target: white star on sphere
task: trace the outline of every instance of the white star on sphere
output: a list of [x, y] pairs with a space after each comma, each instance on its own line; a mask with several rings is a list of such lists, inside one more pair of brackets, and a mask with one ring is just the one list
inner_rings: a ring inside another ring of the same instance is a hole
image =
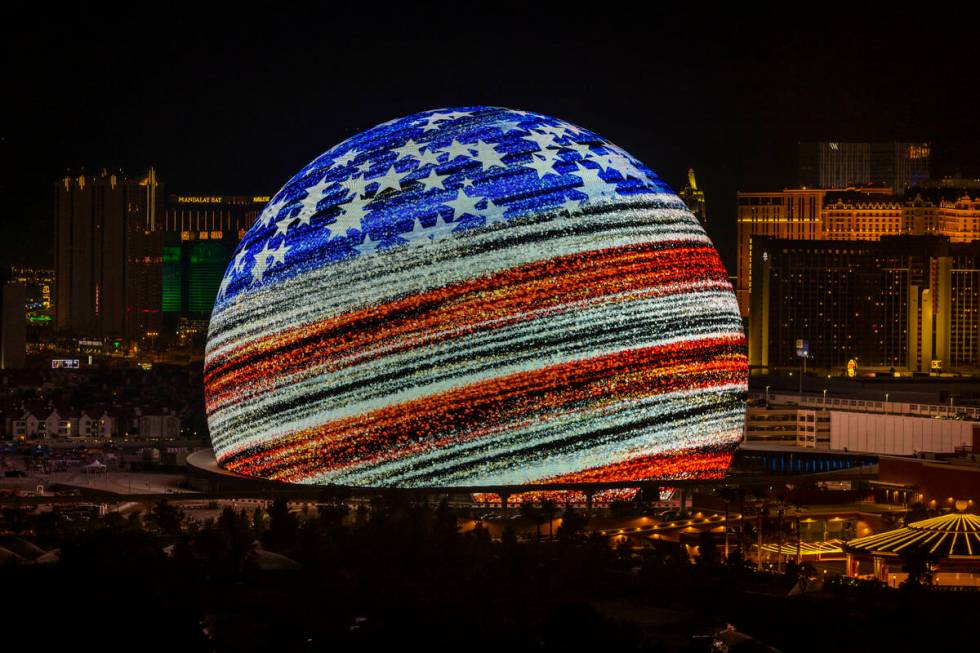
[[460, 216], [466, 214], [470, 214], [476, 216], [481, 215], [475, 205], [483, 199], [479, 197], [474, 198], [467, 195], [461, 188], [457, 193], [457, 197], [453, 200], [449, 202], [444, 202], [445, 205], [450, 207], [454, 210], [453, 217]]
[[479, 141], [474, 145], [477, 152], [477, 159], [482, 163], [484, 168], [488, 169], [494, 166], [507, 167], [503, 160], [504, 153], [497, 152], [495, 144]]
[[355, 167], [361, 174], [368, 172], [372, 168], [374, 164], [369, 160], [368, 160]]
[[359, 155], [359, 151], [356, 149], [352, 149], [340, 156], [335, 159], [334, 163], [339, 166], [346, 166], [351, 162]]
[[231, 281], [231, 275], [226, 275], [222, 280], [218, 290], [218, 296], [219, 298], [224, 296]]
[[403, 237], [407, 238], [415, 236], [420, 236], [425, 234], [425, 228], [417, 217], [413, 222], [413, 226], [411, 231], [403, 235]]
[[376, 192], [380, 193], [388, 188], [392, 188], [397, 191], [401, 191], [400, 182], [400, 175], [395, 171], [395, 167], [391, 166], [385, 175], [369, 180], [372, 182], [378, 182], [379, 186]]
[[532, 154], [531, 157], [531, 162], [522, 165], [524, 165], [531, 168], [536, 171], [539, 178], [543, 178], [548, 173], [556, 174], [553, 168], [553, 161], [547, 158], [541, 159]]
[[452, 231], [455, 226], [454, 224], [449, 222], [444, 218], [440, 216], [438, 217], [435, 225], [430, 229], [429, 234], [430, 238], [435, 241], [441, 240], [451, 236], [452, 235]]
[[[315, 184], [307, 188], [307, 195], [302, 201], [301, 207], [299, 213], [296, 217], [303, 224], [309, 225], [311, 217], [316, 213], [318, 204], [324, 195], [324, 191], [332, 185], [332, 182], [327, 181], [325, 176]], [[285, 235], [285, 230], [281, 230], [281, 234]]]
[[547, 150], [549, 145], [556, 145], [554, 142], [554, 136], [549, 134], [540, 134], [532, 132], [527, 135], [523, 136], [523, 138], [530, 140], [536, 143], [541, 151]]
[[306, 188], [307, 196], [303, 199], [304, 204], [311, 203], [315, 207], [322, 197], [327, 189], [332, 186], [332, 182], [328, 181], [325, 176], [316, 183]]
[[349, 191], [353, 193], [353, 200], [360, 199], [360, 195], [364, 193], [366, 188], [367, 182], [364, 176], [354, 177], [352, 177], [344, 181], [343, 184]]
[[266, 268], [266, 264], [263, 260], [263, 262], [256, 262], [253, 266], [251, 273], [253, 282], [260, 281], [263, 279], [264, 273]]
[[243, 262], [248, 253], [247, 247], [243, 247], [235, 256], [235, 260], [233, 268], [233, 272], [237, 273], [240, 272], [243, 264]]
[[331, 237], [338, 235], [346, 237], [348, 228], [360, 229], [362, 219], [366, 216], [365, 203], [360, 200], [356, 200], [342, 208], [342, 213], [333, 224], [328, 225]]
[[276, 235], [280, 234], [285, 236], [290, 224], [296, 219], [287, 214], [284, 218], [276, 223], [277, 228]]
[[268, 226], [272, 219], [276, 217], [286, 202], [282, 199], [272, 204], [267, 205], [262, 212], [259, 219], [264, 227]]
[[253, 282], [262, 280], [266, 267], [265, 261], [260, 262], [256, 261], [252, 268], [252, 276]]
[[378, 243], [371, 240], [369, 235], [365, 233], [363, 242], [358, 245], [354, 245], [354, 249], [356, 249], [360, 254], [364, 254], [368, 253], [377, 249]]
[[279, 247], [275, 250], [270, 250], [270, 256], [273, 260], [273, 265], [277, 264], [284, 264], [284, 260], [286, 252], [291, 248], [285, 244], [285, 238], [279, 245]]
[[608, 172], [610, 168], [619, 172], [625, 180], [630, 175], [642, 180], [646, 178], [645, 173], [638, 169], [634, 163], [626, 157], [613, 153], [601, 161], [606, 167]]
[[566, 131], [563, 127], [557, 126], [544, 125], [537, 128], [536, 129], [546, 134], [550, 134], [554, 139], [567, 137]]
[[562, 202], [559, 210], [568, 212], [570, 214], [581, 207], [581, 200], [576, 200], [568, 198]]
[[484, 211], [486, 219], [485, 223], [487, 226], [507, 221], [504, 215], [507, 209], [507, 207], [503, 205], [498, 205], [488, 198], [487, 201], [487, 206]]
[[418, 157], [419, 164], [419, 168], [431, 163], [431, 164], [438, 165], [439, 161], [439, 157], [441, 153], [436, 151], [431, 146]]
[[583, 158], [590, 157], [594, 155], [590, 147], [586, 144], [579, 143], [573, 140], [572, 140], [566, 145], [562, 146], [562, 147], [571, 149], [579, 154]]
[[609, 184], [600, 175], [600, 169], [581, 166], [581, 168], [573, 173], [582, 179], [584, 187], [600, 184]]
[[414, 126], [419, 127], [425, 132], [439, 129], [439, 127], [436, 123], [438, 119], [437, 116], [429, 116], [423, 120], [425, 120], [424, 124]]
[[416, 143], [413, 139], [409, 139], [404, 145], [391, 150], [396, 153], [396, 162], [404, 157], [417, 158], [421, 155], [421, 151], [424, 146]]
[[268, 246], [269, 244], [267, 240], [264, 244], [263, 248], [259, 253], [254, 255], [254, 264], [252, 268], [252, 273], [253, 281], [261, 281], [267, 266], [267, 260], [271, 253], [271, 251]]
[[458, 141], [454, 139], [447, 149], [441, 151], [448, 153], [449, 157], [447, 163], [455, 160], [459, 156], [464, 156], [468, 158], [472, 157], [470, 150], [470, 146], [459, 143]]
[[263, 245], [262, 250], [253, 256], [255, 263], [265, 263], [271, 251], [269, 247], [269, 243], [267, 240]]
[[420, 179], [415, 180], [423, 185], [423, 192], [436, 188], [445, 190], [444, 181], [445, 177], [438, 174], [434, 166], [430, 171], [428, 176], [419, 178]]

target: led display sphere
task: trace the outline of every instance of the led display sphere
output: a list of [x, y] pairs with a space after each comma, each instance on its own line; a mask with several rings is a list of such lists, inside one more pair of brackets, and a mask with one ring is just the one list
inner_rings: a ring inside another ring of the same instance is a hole
[[274, 197], [244, 237], [222, 281], [210, 324], [206, 356], [206, 402], [211, 437], [219, 464], [242, 474], [299, 483], [410, 487], [467, 487], [719, 476], [724, 473], [742, 433], [747, 373], [744, 336], [736, 301], [717, 252], [697, 220], [657, 176], [617, 146], [587, 130], [540, 114], [490, 107], [465, 107], [420, 113], [376, 126], [337, 145], [298, 172]]

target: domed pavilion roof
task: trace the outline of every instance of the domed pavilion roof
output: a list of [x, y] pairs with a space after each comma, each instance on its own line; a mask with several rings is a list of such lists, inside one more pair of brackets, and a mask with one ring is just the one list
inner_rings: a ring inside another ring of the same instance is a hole
[[960, 512], [956, 512], [911, 523], [905, 527], [848, 541], [844, 549], [851, 552], [861, 552], [879, 555], [906, 555], [915, 550], [923, 549], [927, 552], [942, 557], [970, 557], [980, 559], [980, 519], [977, 515]]

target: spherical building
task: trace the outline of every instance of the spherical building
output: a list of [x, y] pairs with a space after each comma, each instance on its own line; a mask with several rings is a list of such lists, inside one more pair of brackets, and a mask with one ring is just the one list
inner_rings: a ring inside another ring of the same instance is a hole
[[466, 107], [424, 112], [379, 125], [342, 142], [302, 169], [279, 191], [243, 239], [223, 279], [211, 321], [206, 357], [206, 401], [212, 441], [220, 465], [243, 474], [292, 482], [361, 486], [462, 487], [721, 476], [742, 433], [747, 373], [744, 336], [735, 298], [716, 250], [695, 218], [657, 176], [622, 150], [588, 130], [539, 114], [492, 107]]

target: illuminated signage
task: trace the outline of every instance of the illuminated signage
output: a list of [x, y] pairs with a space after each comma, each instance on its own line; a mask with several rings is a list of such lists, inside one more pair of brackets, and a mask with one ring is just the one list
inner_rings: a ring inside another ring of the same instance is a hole
[[224, 197], [220, 196], [178, 196], [177, 200], [179, 204], [219, 204], [224, 202]]
[[911, 159], [917, 159], [928, 158], [930, 153], [930, 149], [928, 144], [923, 144], [919, 145], [910, 145], [908, 148], [908, 157]]
[[807, 358], [809, 355], [809, 341], [802, 339], [796, 339], [796, 356], [802, 358]]
[[80, 369], [80, 363], [79, 359], [52, 359], [51, 364], [51, 369]]
[[177, 200], [178, 204], [215, 204], [230, 203], [237, 199], [237, 203], [241, 203], [247, 199], [253, 203], [264, 204], [270, 201], [270, 196], [252, 196], [248, 198], [233, 198], [222, 196], [177, 196]]

